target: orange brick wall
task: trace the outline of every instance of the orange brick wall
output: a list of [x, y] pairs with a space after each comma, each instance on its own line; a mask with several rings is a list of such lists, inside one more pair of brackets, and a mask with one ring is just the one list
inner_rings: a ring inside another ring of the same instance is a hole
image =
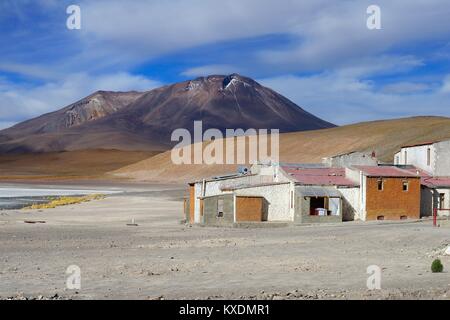
[[236, 222], [259, 222], [263, 220], [263, 198], [257, 197], [236, 197]]
[[[383, 192], [378, 190], [378, 178], [367, 177], [366, 210], [367, 213], [366, 220], [377, 220], [377, 216], [384, 216], [384, 220], [400, 220], [401, 216], [406, 216], [410, 219], [420, 219], [420, 213], [421, 187], [419, 178], [383, 178], [384, 184]], [[403, 181], [409, 181], [409, 191], [403, 191]]]

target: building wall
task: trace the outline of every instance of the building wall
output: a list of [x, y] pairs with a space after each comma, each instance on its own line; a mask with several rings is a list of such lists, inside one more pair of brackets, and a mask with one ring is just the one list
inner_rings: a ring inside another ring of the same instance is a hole
[[[437, 188], [439, 189], [435, 189], [435, 204], [439, 209], [439, 196], [440, 194], [444, 194], [444, 209], [450, 209], [450, 188]], [[446, 210], [438, 210], [437, 214], [439, 215], [437, 216], [448, 216], [450, 215], [450, 211]]]
[[194, 223], [201, 223], [200, 201], [200, 197], [204, 196], [202, 195], [203, 183], [200, 182], [195, 184], [194, 191], [195, 198], [193, 199], [194, 207]]
[[401, 165], [402, 163], [401, 158], [402, 160], [401, 155], [401, 151], [397, 153], [394, 156], [394, 165]]
[[[423, 145], [425, 146], [420, 146], [404, 148], [395, 156], [398, 157], [393, 160], [396, 162], [400, 162], [395, 164], [406, 165], [413, 165], [431, 174], [435, 174], [436, 154], [435, 145]], [[430, 163], [428, 166], [428, 158], [427, 153], [430, 148]]]
[[[232, 194], [210, 197], [203, 199], [203, 222], [205, 225], [222, 226], [231, 226], [234, 222], [234, 195]], [[223, 217], [217, 217], [218, 209], [218, 203], [219, 199], [223, 199], [223, 207], [224, 213]]]
[[252, 166], [251, 171], [253, 174], [257, 174], [257, 175], [266, 177], [266, 182], [290, 182], [291, 178], [281, 169], [279, 165], [278, 165], [256, 164]]
[[190, 185], [189, 188], [189, 213], [187, 218], [187, 222], [192, 223], [190, 224], [194, 223], [195, 213], [195, 185]]
[[340, 208], [339, 211], [339, 215], [325, 216], [310, 216], [310, 203], [311, 197], [305, 197], [301, 194], [297, 194], [296, 199], [295, 222], [303, 224], [306, 223], [333, 223], [342, 222], [342, 203], [340, 199], [330, 198], [330, 201], [338, 202], [337, 203]]
[[360, 192], [360, 188], [358, 187], [350, 188], [346, 188], [342, 187], [337, 189], [342, 193], [342, 215], [343, 221], [350, 221], [361, 220]]
[[265, 203], [265, 199], [261, 197], [238, 196], [236, 199], [236, 222], [260, 222], [264, 221], [265, 215], [264, 213], [266, 208]]
[[433, 215], [434, 201], [435, 195], [434, 195], [436, 191], [433, 189], [425, 187], [421, 187], [421, 217], [430, 217]]
[[293, 221], [294, 217], [293, 210], [291, 213], [290, 206], [290, 192], [291, 188], [289, 182], [284, 184], [265, 186], [255, 187], [235, 190], [235, 194], [238, 196], [255, 196], [264, 197], [267, 202], [267, 221]]
[[[444, 209], [450, 209], [450, 188], [432, 188], [422, 187], [421, 200], [421, 217], [431, 217], [434, 212], [434, 208], [439, 208], [440, 204], [440, 194], [444, 194]], [[438, 216], [450, 216], [450, 211], [446, 210], [438, 210]]]
[[434, 175], [437, 176], [441, 176], [450, 177], [450, 141], [443, 141], [445, 142], [440, 142], [435, 144], [434, 146], [435, 150], [435, 168]]
[[345, 169], [345, 175], [347, 179], [349, 179], [355, 183], [359, 185], [360, 184], [361, 176], [361, 171], [347, 167]]
[[[366, 192], [366, 220], [377, 220], [377, 216], [384, 216], [384, 220], [399, 220], [402, 216], [406, 216], [410, 219], [420, 219], [421, 204], [420, 202], [421, 196], [421, 187], [419, 178], [383, 178], [384, 184], [384, 189], [381, 191], [378, 190], [378, 178], [367, 177]], [[403, 181], [409, 181], [409, 191], [403, 191], [402, 189]]]
[[331, 167], [345, 167], [355, 165], [363, 165], [376, 166], [378, 163], [377, 159], [370, 156], [372, 155], [359, 152], [351, 153], [323, 159], [323, 163]]
[[194, 219], [195, 223], [201, 223], [202, 219], [200, 209], [200, 198], [213, 196], [225, 194], [230, 194], [230, 191], [222, 191], [222, 188], [231, 187], [235, 187], [240, 185], [249, 184], [268, 183], [273, 181], [273, 176], [248, 175], [242, 175], [234, 178], [218, 180], [210, 181], [206, 181], [203, 188], [203, 182], [201, 181], [195, 183], [195, 194], [193, 199], [191, 199], [194, 204]]
[[365, 175], [361, 175], [360, 182], [360, 201], [359, 199], [360, 207], [360, 220], [362, 221], [366, 221], [367, 219], [367, 191], [368, 193], [367, 185], [368, 179]]

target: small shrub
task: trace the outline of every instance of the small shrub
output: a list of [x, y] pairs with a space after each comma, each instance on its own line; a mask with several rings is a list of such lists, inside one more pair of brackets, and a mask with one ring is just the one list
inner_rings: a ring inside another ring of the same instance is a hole
[[442, 263], [440, 259], [435, 259], [432, 264], [431, 267], [432, 272], [435, 273], [439, 273], [443, 272], [443, 268], [444, 268]]

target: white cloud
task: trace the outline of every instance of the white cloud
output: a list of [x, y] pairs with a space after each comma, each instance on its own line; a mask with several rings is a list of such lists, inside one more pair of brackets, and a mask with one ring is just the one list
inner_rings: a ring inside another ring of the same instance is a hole
[[181, 73], [181, 75], [189, 77], [207, 76], [210, 75], [227, 75], [233, 73], [237, 73], [237, 68], [233, 66], [229, 65], [204, 65], [206, 66], [194, 67], [186, 70]]
[[398, 83], [393, 83], [386, 85], [382, 87], [382, 92], [389, 94], [406, 94], [417, 93], [425, 91], [429, 89], [430, 87], [429, 85], [424, 83], [404, 82], [396, 82]]
[[341, 67], [356, 60], [374, 57], [394, 51], [410, 44], [418, 44], [437, 40], [446, 41], [450, 36], [450, 21], [447, 17], [450, 13], [450, 7], [446, 0], [418, 1], [387, 1], [381, 0], [376, 2], [381, 8], [382, 30], [368, 30], [366, 26], [366, 7], [371, 3], [364, 1], [331, 2], [314, 12], [313, 18], [297, 25], [294, 31], [294, 44], [287, 48], [264, 50], [257, 56], [271, 66], [276, 66], [289, 72], [319, 70]]
[[142, 76], [125, 73], [108, 74], [96, 76], [92, 76], [84, 73], [77, 73], [69, 76], [60, 81], [50, 82], [37, 86], [20, 86], [4, 81], [0, 81], [0, 99], [1, 103], [0, 114], [0, 122], [9, 124], [15, 121], [20, 121], [46, 113], [57, 110], [78, 100], [98, 90], [113, 91], [132, 91], [130, 90], [145, 91], [160, 86], [160, 82], [146, 78]]
[[289, 75], [259, 80], [262, 84], [272, 88], [284, 95], [308, 111], [326, 120], [340, 125], [364, 121], [387, 118], [396, 118], [423, 115], [450, 116], [450, 97], [444, 93], [446, 84], [439, 88], [422, 92], [417, 92], [406, 95], [396, 92], [385, 92], [377, 90], [371, 83], [352, 76], [348, 76], [343, 73], [336, 71], [322, 73], [317, 75], [301, 77]]
[[0, 71], [18, 74], [30, 77], [49, 80], [50, 79], [54, 80], [61, 77], [61, 73], [54, 71], [54, 69], [37, 65], [23, 64], [11, 62], [7, 63], [3, 61], [0, 65]]
[[91, 57], [95, 55], [102, 57], [114, 55], [115, 59], [132, 60], [141, 62], [165, 53], [227, 41], [279, 34], [289, 35], [291, 44], [286, 47], [264, 50], [252, 59], [252, 63], [268, 64], [267, 68], [277, 68], [286, 72], [317, 70], [341, 66], [354, 60], [384, 54], [408, 44], [437, 40], [447, 41], [450, 36], [450, 7], [447, 0], [414, 1], [410, 0], [380, 0], [376, 3], [381, 7], [382, 19], [382, 30], [368, 30], [366, 26], [367, 15], [366, 10], [371, 1], [351, 1], [313, 0], [309, 1], [237, 0], [214, 1], [206, 0], [192, 0], [152, 1], [138, 0], [126, 2], [118, 0], [81, 1], [83, 21], [83, 28], [80, 38], [86, 46], [85, 54]]
[[450, 75], [447, 75], [444, 80], [443, 83], [441, 90], [442, 93], [447, 94], [445, 93], [450, 93]]

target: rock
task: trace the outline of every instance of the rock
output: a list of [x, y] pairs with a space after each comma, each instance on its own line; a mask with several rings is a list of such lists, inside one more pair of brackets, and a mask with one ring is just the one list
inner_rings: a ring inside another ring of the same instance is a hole
[[450, 255], [450, 246], [448, 246], [445, 251], [444, 254], [446, 255]]

